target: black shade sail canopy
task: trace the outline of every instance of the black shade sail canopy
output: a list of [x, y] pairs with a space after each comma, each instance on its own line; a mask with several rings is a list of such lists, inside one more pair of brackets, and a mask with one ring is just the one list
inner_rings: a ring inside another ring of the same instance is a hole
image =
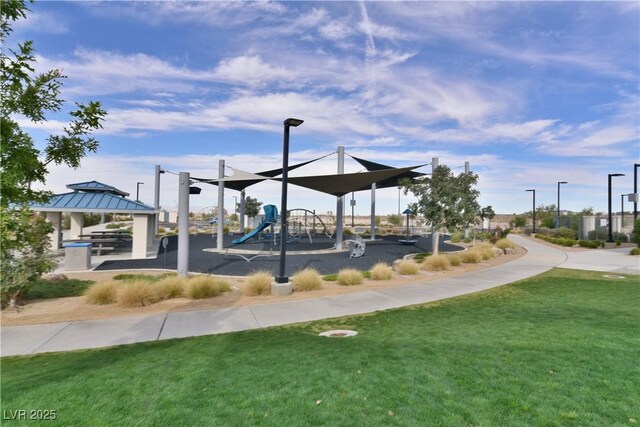
[[339, 197], [351, 192], [370, 188], [372, 183], [384, 182], [385, 180], [396, 179], [412, 170], [426, 165], [426, 164], [401, 168], [391, 168], [367, 172], [357, 173], [342, 174], [299, 177], [288, 177], [288, 182], [293, 184]]
[[[393, 177], [380, 181], [376, 183], [376, 188], [380, 189], [381, 188], [398, 187], [400, 179], [413, 179], [427, 175], [423, 173], [413, 171], [409, 171], [399, 176]], [[386, 165], [362, 159], [349, 155], [355, 160], [363, 166], [369, 171], [375, 171], [389, 169], [394, 169], [393, 167]], [[364, 187], [357, 190], [356, 191], [369, 189], [370, 187]]]
[[[282, 174], [283, 169], [280, 168], [261, 172], [254, 174], [236, 169], [231, 167], [234, 171], [234, 176], [223, 178], [225, 188], [241, 191], [248, 187]], [[299, 168], [324, 158], [335, 153], [329, 153], [327, 155], [301, 163], [290, 166], [286, 169], [289, 171]], [[213, 185], [217, 185], [220, 179], [212, 179], [191, 177], [192, 180]]]

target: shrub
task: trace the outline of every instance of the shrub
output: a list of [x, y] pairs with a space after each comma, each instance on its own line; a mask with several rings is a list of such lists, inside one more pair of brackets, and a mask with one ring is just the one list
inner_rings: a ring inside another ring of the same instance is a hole
[[337, 274], [329, 274], [322, 276], [322, 279], [325, 281], [337, 281]]
[[457, 243], [461, 242], [464, 237], [464, 236], [463, 232], [457, 231], [453, 233], [452, 233], [450, 241], [452, 242], [450, 243]]
[[157, 300], [154, 287], [149, 281], [135, 281], [122, 285], [121, 284], [116, 294], [117, 304], [122, 307], [139, 307], [148, 305]]
[[392, 278], [393, 271], [392, 267], [385, 263], [377, 263], [372, 267], [371, 271], [371, 279], [376, 280], [388, 280]]
[[397, 263], [397, 270], [400, 274], [405, 275], [414, 275], [418, 273], [419, 269], [419, 265], [413, 260], [402, 260]]
[[462, 262], [459, 256], [454, 254], [450, 255], [448, 255], [450, 265], [455, 267], [460, 266]]
[[243, 294], [251, 296], [262, 295], [266, 295], [270, 294], [271, 290], [271, 284], [274, 279], [272, 274], [268, 271], [258, 271], [253, 273], [247, 277], [246, 282], [242, 290]]
[[316, 270], [312, 268], [307, 268], [298, 272], [291, 277], [293, 283], [293, 287], [294, 291], [298, 292], [303, 291], [309, 291], [323, 288], [322, 287], [322, 282], [320, 274]]
[[423, 253], [418, 253], [414, 255], [413, 260], [419, 263], [422, 263], [427, 256], [432, 255], [428, 252], [421, 252]]
[[580, 240], [577, 242], [580, 247], [582, 247], [595, 249], [598, 248], [601, 244], [602, 243], [598, 240]]
[[509, 240], [505, 238], [503, 238], [496, 241], [495, 246], [503, 251], [508, 248], [515, 248], [515, 244]]
[[423, 263], [422, 268], [429, 271], [445, 271], [450, 269], [450, 262], [449, 257], [443, 254], [438, 254], [427, 258]]
[[472, 249], [476, 249], [480, 253], [482, 260], [487, 260], [491, 259], [495, 257], [495, 253], [493, 250], [493, 245], [489, 243], [483, 242], [473, 247]]
[[340, 270], [337, 275], [337, 280], [340, 285], [345, 286], [349, 286], [358, 285], [362, 283], [364, 279], [362, 274], [359, 270], [347, 268], [346, 269]]
[[482, 259], [482, 253], [480, 249], [474, 247], [466, 251], [460, 253], [460, 258], [463, 263], [479, 263]]
[[96, 282], [86, 290], [84, 294], [88, 303], [98, 305], [102, 305], [111, 304], [116, 302], [116, 293], [121, 284], [113, 280]]
[[572, 239], [577, 239], [578, 235], [577, 231], [567, 227], [561, 227], [559, 228], [550, 230], [550, 233], [552, 237], [556, 237]]
[[634, 248], [630, 251], [630, 255], [640, 255], [640, 248]]
[[162, 279], [156, 283], [154, 287], [157, 298], [162, 300], [180, 297], [184, 294], [185, 288], [185, 279], [175, 276], [170, 276]]
[[190, 298], [195, 299], [202, 299], [217, 296], [230, 290], [230, 286], [226, 281], [209, 276], [201, 275], [190, 278], [187, 282], [185, 288], [185, 295]]

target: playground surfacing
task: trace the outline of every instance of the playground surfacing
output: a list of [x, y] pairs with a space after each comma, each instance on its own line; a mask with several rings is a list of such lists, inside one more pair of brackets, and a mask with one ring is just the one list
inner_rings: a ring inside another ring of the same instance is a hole
[[[344, 251], [338, 251], [330, 249], [335, 245], [335, 240], [324, 236], [316, 236], [311, 241], [304, 239], [287, 243], [286, 274], [291, 275], [298, 271], [308, 267], [314, 268], [321, 274], [333, 274], [344, 268], [353, 268], [366, 271], [379, 262], [391, 263], [411, 253], [429, 252], [431, 248], [431, 237], [418, 237], [415, 245], [403, 245], [399, 242], [400, 236], [383, 236], [374, 241], [364, 240], [366, 247], [364, 256], [357, 258], [349, 258], [348, 243], [344, 243]], [[278, 271], [280, 245], [272, 246], [270, 240], [256, 240], [240, 245], [232, 245], [231, 241], [239, 235], [225, 235], [224, 240], [224, 248], [230, 251], [215, 252], [216, 236], [199, 234], [190, 236], [189, 257], [189, 271], [193, 272], [233, 276], [245, 276], [256, 271], [269, 271], [275, 275]], [[102, 263], [96, 270], [146, 269], [177, 269], [177, 251], [176, 238], [171, 238], [165, 258], [162, 248], [155, 259], [125, 260], [113, 260]], [[440, 241], [440, 251], [454, 251], [462, 249], [461, 247]], [[237, 252], [247, 258], [257, 254], [266, 255], [255, 258], [249, 262], [233, 252]]]

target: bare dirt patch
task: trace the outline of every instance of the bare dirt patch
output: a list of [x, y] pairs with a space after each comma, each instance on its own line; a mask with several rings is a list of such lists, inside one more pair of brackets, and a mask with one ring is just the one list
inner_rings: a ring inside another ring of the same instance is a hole
[[[263, 295], [259, 296], [244, 296], [241, 291], [246, 279], [242, 277], [225, 277], [231, 286], [232, 291], [216, 297], [200, 300], [181, 298], [165, 300], [145, 307], [131, 308], [123, 308], [116, 305], [92, 305], [87, 303], [84, 296], [32, 301], [17, 309], [4, 309], [0, 316], [2, 326], [19, 325], [26, 325], [97, 319], [140, 316], [185, 311], [189, 311], [263, 304], [323, 297], [387, 288], [409, 284], [428, 282], [446, 277], [453, 277], [488, 268], [512, 261], [524, 255], [527, 251], [517, 246], [515, 255], [504, 255], [476, 264], [463, 264], [448, 271], [433, 272], [421, 271], [415, 276], [403, 276], [394, 272], [394, 276], [391, 280], [377, 281], [366, 279], [363, 284], [349, 287], [339, 285], [335, 282], [323, 281], [323, 289], [304, 292], [296, 292], [288, 296]], [[123, 273], [152, 274], [167, 273], [162, 270], [119, 270], [81, 273], [66, 273], [69, 278], [88, 280], [106, 280]]]

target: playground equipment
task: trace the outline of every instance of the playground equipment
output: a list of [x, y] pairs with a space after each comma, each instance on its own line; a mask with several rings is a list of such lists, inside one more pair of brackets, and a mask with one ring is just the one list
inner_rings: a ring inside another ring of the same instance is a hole
[[271, 234], [274, 235], [274, 226], [277, 221], [278, 217], [278, 211], [276, 205], [265, 205], [264, 208], [265, 216], [263, 220], [255, 229], [241, 237], [233, 240], [232, 244], [236, 245], [244, 243], [250, 239], [256, 236], [268, 227], [271, 226]]
[[288, 241], [292, 241], [299, 240], [305, 233], [309, 239], [309, 243], [313, 243], [312, 236], [316, 236], [318, 234], [317, 223], [321, 224], [321, 229], [323, 234], [332, 239], [333, 234], [329, 230], [320, 217], [315, 214], [315, 211], [311, 211], [303, 208], [296, 208], [294, 209], [288, 210], [288, 228], [287, 232], [288, 236]]
[[417, 239], [414, 239], [410, 229], [410, 218], [412, 214], [413, 216], [413, 211], [410, 211], [412, 210], [408, 208], [402, 213], [407, 215], [406, 216], [406, 228], [405, 237], [404, 239], [400, 239], [399, 242], [404, 245], [414, 245], [417, 243]]

